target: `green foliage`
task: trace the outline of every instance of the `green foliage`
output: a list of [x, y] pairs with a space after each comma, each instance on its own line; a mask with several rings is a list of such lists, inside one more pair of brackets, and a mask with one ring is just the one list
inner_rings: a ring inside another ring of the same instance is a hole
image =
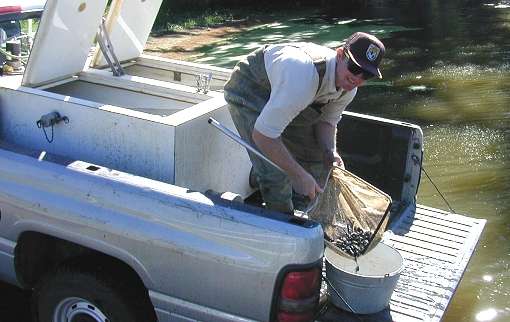
[[170, 14], [167, 12], [160, 13], [156, 22], [156, 31], [164, 31], [177, 32], [189, 29], [205, 27], [210, 27], [234, 20], [234, 18], [232, 10], [222, 9], [215, 10], [211, 9], [207, 9], [204, 11], [186, 11]]
[[[21, 22], [20, 20], [21, 28], [21, 29], [23, 33], [27, 33], [28, 32], [28, 28], [29, 24], [28, 20], [22, 20]], [[39, 19], [32, 19], [32, 31], [35, 33], [37, 31], [39, 23]]]

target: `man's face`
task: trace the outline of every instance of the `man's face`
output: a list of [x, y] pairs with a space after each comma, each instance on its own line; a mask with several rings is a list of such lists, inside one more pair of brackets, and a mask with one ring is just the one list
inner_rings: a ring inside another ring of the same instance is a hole
[[340, 89], [340, 88], [346, 91], [349, 91], [363, 84], [365, 80], [362, 73], [356, 75], [351, 72], [348, 68], [348, 58], [343, 51], [337, 54], [337, 58], [335, 83], [337, 88]]

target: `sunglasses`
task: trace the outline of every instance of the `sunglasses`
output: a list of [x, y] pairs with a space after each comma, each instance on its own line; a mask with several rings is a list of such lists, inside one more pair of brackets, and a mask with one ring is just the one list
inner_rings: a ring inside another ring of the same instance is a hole
[[375, 76], [374, 74], [363, 69], [359, 66], [355, 64], [347, 52], [344, 52], [347, 59], [347, 68], [353, 75], [357, 75], [361, 74], [363, 79], [366, 80], [373, 78]]

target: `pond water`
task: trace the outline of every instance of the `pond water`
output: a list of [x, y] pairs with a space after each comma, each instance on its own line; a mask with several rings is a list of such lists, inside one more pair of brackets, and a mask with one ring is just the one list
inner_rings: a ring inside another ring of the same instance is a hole
[[[425, 139], [425, 155], [424, 168], [456, 212], [487, 220], [487, 224], [475, 254], [443, 321], [449, 322], [472, 321], [510, 321], [510, 1], [493, 2], [442, 0], [420, 1], [383, 1], [371, 1], [369, 7], [356, 13], [329, 10], [327, 16], [303, 14], [297, 17], [280, 18], [274, 23], [257, 27], [213, 46], [203, 48], [203, 55], [193, 60], [230, 68], [242, 57], [261, 44], [288, 41], [311, 41], [333, 47], [337, 46], [354, 31], [366, 31], [378, 35], [388, 48], [382, 67], [384, 80], [369, 82], [359, 90], [357, 97], [347, 110], [417, 123], [423, 128]], [[443, 209], [449, 209], [428, 179], [423, 175], [418, 197], [419, 203]]]

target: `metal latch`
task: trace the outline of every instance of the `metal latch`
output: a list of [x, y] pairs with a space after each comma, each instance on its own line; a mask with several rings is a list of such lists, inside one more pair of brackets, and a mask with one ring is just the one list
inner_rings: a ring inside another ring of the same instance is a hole
[[[69, 118], [65, 116], [61, 116], [58, 112], [52, 112], [41, 116], [41, 117], [36, 123], [37, 127], [42, 129], [44, 133], [46, 139], [49, 143], [53, 142], [54, 136], [54, 129], [53, 131], [54, 126], [62, 121], [66, 124], [70, 123], [69, 122]], [[49, 127], [51, 127], [51, 139], [49, 138], [48, 137], [45, 129]]]
[[210, 74], [200, 74], [196, 76], [196, 81], [197, 93], [201, 92], [206, 95], [210, 88], [210, 83], [212, 79], [212, 73], [208, 73]]

